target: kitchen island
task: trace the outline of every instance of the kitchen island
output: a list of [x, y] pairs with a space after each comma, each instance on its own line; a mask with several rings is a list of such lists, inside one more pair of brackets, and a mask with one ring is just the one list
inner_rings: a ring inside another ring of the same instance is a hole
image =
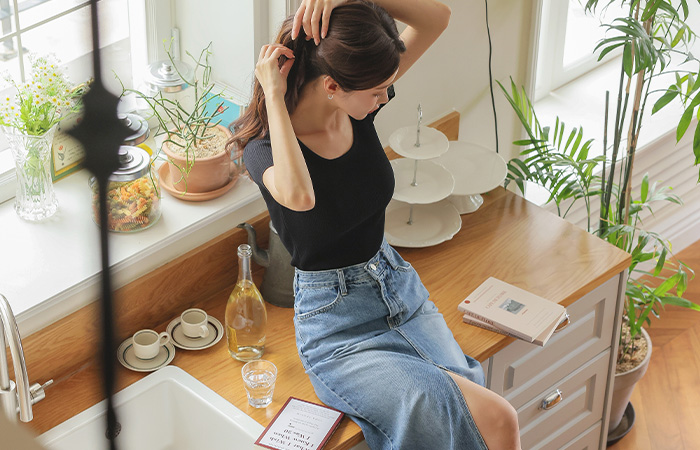
[[[402, 256], [414, 266], [464, 352], [481, 361], [486, 371], [488, 387], [503, 395], [519, 410], [524, 447], [553, 448], [561, 443], [595, 442], [597, 448], [605, 448], [610, 391], [621, 310], [620, 293], [624, 273], [630, 262], [628, 254], [502, 188], [498, 188], [484, 195], [484, 205], [474, 213], [462, 216], [462, 229], [451, 240], [429, 248], [397, 248]], [[266, 427], [290, 395], [319, 403], [296, 352], [293, 325], [293, 310], [268, 305], [268, 333], [264, 357], [278, 365], [278, 379], [271, 405], [262, 410], [248, 406], [240, 371], [242, 364], [229, 356], [225, 339], [209, 349], [198, 351], [177, 350], [173, 364], [182, 368]], [[564, 305], [572, 312], [571, 323], [542, 348], [464, 324], [456, 305], [490, 275]], [[28, 426], [40, 434], [102, 400], [99, 371], [95, 360], [72, 365], [64, 361], [71, 356], [61, 353], [59, 340], [67, 340], [82, 318], [70, 316], [28, 338], [29, 375], [33, 379], [50, 375], [56, 383], [47, 390], [45, 400], [35, 405], [35, 418]], [[215, 289], [204, 297], [181, 300], [164, 311], [142, 286], [166, 285], [165, 271], [180, 270], [175, 262], [145, 276], [145, 284], [118, 292], [116, 297], [125, 299], [120, 320], [120, 340], [146, 325], [159, 331], [164, 330], [172, 318], [191, 305], [201, 307], [223, 323], [226, 300], [235, 282], [235, 271], [225, 281], [213, 280], [219, 275], [208, 273], [205, 277]], [[328, 450], [348, 449], [362, 440], [361, 430], [350, 419], [345, 418], [327, 445]], [[560, 384], [567, 385], [559, 404], [550, 410], [540, 409], [541, 398]], [[222, 247], [220, 242], [205, 246], [206, 250], [233, 256], [229, 249], [246, 240], [240, 229], [229, 235], [228, 250], [213, 250]], [[118, 391], [146, 375], [125, 369], [117, 363]], [[252, 221], [264, 240], [268, 219], [266, 214]], [[176, 288], [180, 298], [189, 296], [191, 288]], [[89, 323], [87, 332], [96, 332], [97, 325]], [[94, 316], [95, 310], [73, 313]], [[259, 269], [253, 276], [259, 284], [261, 273]], [[555, 412], [560, 417], [557, 422], [548, 415]], [[571, 413], [558, 413], [559, 407], [569, 409]]]

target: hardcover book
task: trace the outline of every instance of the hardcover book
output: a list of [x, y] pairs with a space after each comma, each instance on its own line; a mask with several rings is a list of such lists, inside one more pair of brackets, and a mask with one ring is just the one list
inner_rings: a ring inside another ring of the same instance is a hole
[[255, 444], [261, 447], [273, 450], [318, 450], [322, 449], [343, 418], [345, 414], [327, 406], [292, 397], [290, 397], [259, 437]]
[[[519, 339], [523, 339], [507, 331], [488, 324], [466, 314], [463, 317], [463, 322], [475, 326], [494, 332]], [[534, 339], [531, 343], [540, 346], [544, 346], [559, 325], [566, 317], [566, 312], [564, 312], [559, 320], [556, 322], [555, 326], [547, 329], [540, 335]]]
[[478, 321], [475, 325], [488, 325], [502, 333], [530, 342], [544, 345], [567, 312], [563, 306], [527, 291], [495, 278], [491, 276], [457, 306], [466, 318]]

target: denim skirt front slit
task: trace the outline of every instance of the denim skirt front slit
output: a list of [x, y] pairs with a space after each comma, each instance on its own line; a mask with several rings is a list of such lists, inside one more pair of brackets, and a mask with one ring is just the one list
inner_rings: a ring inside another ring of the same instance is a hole
[[326, 404], [345, 413], [360, 426], [371, 450], [437, 450], [482, 450], [486, 447], [459, 388], [446, 371], [461, 375], [480, 385], [484, 385], [484, 375], [479, 362], [463, 354], [460, 348], [412, 266], [384, 241], [378, 253], [367, 262], [339, 269], [316, 271], [296, 270], [294, 279], [295, 309], [294, 321], [298, 353], [318, 397]]

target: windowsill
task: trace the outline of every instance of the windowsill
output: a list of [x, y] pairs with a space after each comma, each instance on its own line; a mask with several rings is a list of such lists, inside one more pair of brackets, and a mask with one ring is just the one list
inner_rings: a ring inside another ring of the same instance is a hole
[[0, 204], [3, 202], [13, 198], [15, 194], [16, 184], [15, 166], [11, 152], [8, 148], [6, 151], [0, 151]]
[[[81, 170], [54, 184], [59, 204], [59, 212], [44, 223], [26, 223], [15, 214], [13, 199], [0, 204], [0, 222], [2, 226], [0, 237], [1, 256], [0, 261], [0, 290], [8, 299], [18, 320], [21, 333], [26, 336], [96, 300], [99, 296], [100, 271], [99, 238], [98, 228], [92, 220], [91, 192], [88, 186], [89, 172]], [[235, 227], [238, 223], [249, 220], [267, 209], [256, 185], [245, 177], [241, 177], [231, 191], [219, 198], [205, 202], [188, 202], [177, 199], [166, 193], [162, 193], [162, 215], [158, 222], [149, 229], [131, 234], [110, 233], [110, 249], [113, 289], [120, 287]]]
[[[583, 126], [583, 142], [589, 139], [594, 139], [588, 158], [602, 154], [605, 105], [605, 91], [610, 90], [609, 124], [615, 121], [617, 95], [620, 75], [620, 58], [615, 58], [583, 76], [578, 78], [545, 96], [533, 105], [542, 127], [549, 126], [552, 134], [557, 116], [566, 125], [564, 143], [574, 127]], [[644, 114], [637, 150], [638, 154], [658, 140], [675, 133], [683, 108], [682, 104], [676, 99], [652, 116], [651, 110], [655, 102], [662, 94], [659, 93], [649, 97]], [[548, 192], [529, 183], [525, 198], [541, 206], [548, 199]], [[655, 78], [652, 89], [667, 88], [673, 81], [673, 74]], [[608, 149], [612, 144], [612, 125], [608, 125]], [[632, 107], [633, 86], [630, 90], [630, 98], [628, 108], [628, 117]], [[623, 136], [621, 151], [625, 149], [626, 136]], [[692, 126], [685, 134], [692, 133]]]

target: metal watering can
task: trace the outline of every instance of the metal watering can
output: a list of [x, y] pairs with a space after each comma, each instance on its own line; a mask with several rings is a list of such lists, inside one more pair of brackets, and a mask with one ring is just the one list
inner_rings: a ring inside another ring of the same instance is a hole
[[291, 264], [291, 256], [282, 243], [279, 235], [270, 220], [269, 251], [259, 248], [256, 241], [256, 232], [252, 225], [245, 223], [241, 223], [236, 227], [245, 229], [248, 234], [248, 243], [252, 249], [252, 258], [258, 264], [266, 268], [260, 290], [264, 300], [273, 305], [288, 308], [292, 308], [294, 304], [293, 284], [294, 268]]

